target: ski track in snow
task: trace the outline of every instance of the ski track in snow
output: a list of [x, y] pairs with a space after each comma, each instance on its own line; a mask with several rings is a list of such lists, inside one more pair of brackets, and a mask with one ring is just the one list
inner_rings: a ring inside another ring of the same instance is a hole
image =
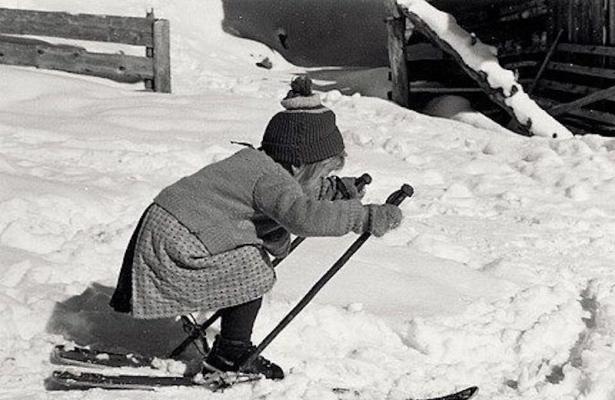
[[[206, 398], [299, 399], [403, 399], [428, 396], [473, 384], [481, 386], [480, 400], [562, 399], [610, 400], [615, 394], [615, 273], [613, 269], [615, 222], [615, 141], [593, 135], [557, 141], [541, 138], [524, 138], [403, 110], [383, 100], [330, 92], [323, 94], [324, 103], [335, 111], [350, 154], [343, 174], [358, 175], [368, 171], [375, 178], [364, 201], [379, 202], [406, 181], [414, 186], [417, 194], [403, 204], [404, 222], [397, 231], [368, 243], [318, 297], [267, 350], [267, 356], [284, 366], [289, 376], [281, 383], [263, 381], [212, 394], [196, 389], [167, 389], [147, 394], [147, 398], [173, 399], [196, 395]], [[162, 355], [182, 340], [184, 334], [174, 321], [141, 322], [115, 315], [106, 306], [110, 288], [115, 282], [125, 246], [142, 210], [165, 184], [236, 151], [230, 140], [257, 142], [270, 116], [280, 108], [276, 101], [285, 93], [291, 74], [285, 70], [264, 72], [240, 63], [241, 58], [205, 57], [198, 53], [192, 61], [184, 53], [178, 57], [179, 95], [142, 94], [126, 86], [50, 72], [0, 66], [2, 97], [0, 101], [0, 261], [3, 271], [0, 275], [0, 398], [62, 398], [115, 399], [118, 392], [45, 393], [42, 382], [52, 368], [46, 358], [53, 344], [72, 342]], [[279, 270], [279, 283], [266, 301], [254, 332], [257, 339], [263, 337], [354, 238], [308, 240]], [[198, 47], [198, 34], [188, 37], [182, 48]], [[211, 66], [234, 65], [226, 76]], [[122, 398], [137, 399], [144, 393], [122, 393]], [[245, 54], [243, 43], [232, 50]], [[175, 6], [167, 13], [183, 15]], [[333, 394], [335, 387], [350, 389]], [[202, 54], [212, 54], [207, 45]]]

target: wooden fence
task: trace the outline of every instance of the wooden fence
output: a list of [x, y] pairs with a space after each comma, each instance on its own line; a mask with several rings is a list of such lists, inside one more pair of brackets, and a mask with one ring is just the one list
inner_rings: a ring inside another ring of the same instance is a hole
[[[551, 114], [577, 133], [598, 133], [615, 135], [615, 0], [526, 0], [472, 9], [471, 4], [455, 11], [455, 18], [465, 29], [475, 33], [480, 40], [497, 47], [500, 64], [508, 69], [515, 70], [526, 91]], [[392, 86], [391, 99], [399, 104], [413, 108], [419, 108], [433, 97], [445, 94], [462, 94], [473, 102], [474, 106], [503, 124], [507, 124], [507, 119], [485, 94], [439, 46], [406, 21], [396, 10], [394, 1], [389, 20], [389, 52]]]
[[553, 16], [553, 20], [554, 30], [564, 30], [563, 42], [582, 44], [611, 45], [615, 45], [615, 0], [552, 0]]
[[[171, 93], [170, 44], [169, 20], [154, 18], [153, 12], [148, 13], [145, 18], [52, 12], [0, 8], [0, 63], [56, 70], [107, 78], [122, 82], [134, 83], [144, 81], [146, 89], [166, 93]], [[9, 35], [23, 35], [52, 37], [79, 40], [118, 43], [145, 47], [145, 56], [141, 57], [123, 54], [100, 53], [90, 52], [82, 47], [67, 45], [55, 45], [41, 40]]]

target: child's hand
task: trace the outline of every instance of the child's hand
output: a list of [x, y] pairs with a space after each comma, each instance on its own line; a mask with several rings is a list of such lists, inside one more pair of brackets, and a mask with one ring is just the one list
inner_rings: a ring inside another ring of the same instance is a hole
[[288, 231], [282, 227], [281, 227], [273, 231], [262, 237], [263, 243], [263, 247], [273, 256], [277, 258], [282, 258], [288, 255], [290, 248], [290, 235]]
[[370, 204], [366, 206], [367, 210], [367, 222], [366, 227], [364, 226], [365, 231], [367, 231], [378, 237], [382, 236], [389, 231], [398, 227], [402, 220], [402, 213], [399, 207], [391, 204], [384, 204], [380, 205]]
[[354, 177], [336, 177], [336, 193], [333, 199], [362, 199], [365, 194], [365, 186], [364, 184], [360, 190], [357, 187], [358, 178]]

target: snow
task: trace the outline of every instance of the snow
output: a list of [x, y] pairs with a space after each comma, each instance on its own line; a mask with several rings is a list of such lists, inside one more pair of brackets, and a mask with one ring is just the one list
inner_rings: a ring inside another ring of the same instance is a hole
[[[325, 103], [335, 111], [350, 155], [342, 175], [369, 173], [374, 177], [364, 201], [381, 202], [404, 183], [413, 184], [416, 194], [402, 205], [404, 220], [400, 228], [381, 238], [371, 238], [288, 328], [268, 348], [265, 355], [282, 365], [289, 376], [282, 382], [260, 381], [213, 394], [204, 389], [172, 388], [145, 394], [147, 398], [335, 399], [339, 398], [396, 399], [430, 396], [477, 383], [482, 389], [478, 399], [500, 400], [551, 399], [611, 400], [615, 395], [615, 204], [615, 145], [612, 139], [591, 135], [554, 140], [542, 137], [526, 138], [482, 124], [425, 116], [374, 97], [331, 90], [321, 93]], [[297, 67], [286, 63], [261, 44], [235, 38], [221, 31], [222, 5], [211, 0], [174, 2], [131, 0], [98, 2], [2, 0], [0, 6], [135, 15], [153, 5], [157, 14], [172, 20], [174, 95], [143, 93], [140, 86], [41, 70], [0, 65], [0, 268], [0, 397], [15, 399], [116, 399], [118, 392], [46, 393], [43, 382], [53, 369], [47, 357], [53, 344], [75, 344], [162, 356], [185, 338], [180, 323], [173, 320], [137, 321], [111, 311], [106, 304], [117, 276], [126, 243], [143, 209], [164, 185], [238, 150], [229, 140], [257, 143]], [[278, 269], [278, 283], [267, 297], [253, 335], [260, 341], [357, 236], [341, 238], [308, 239]], [[259, 53], [274, 59], [274, 70], [256, 68]], [[144, 398], [143, 391], [118, 394], [125, 399]], [[181, 366], [161, 362], [163, 370], [180, 371]]]

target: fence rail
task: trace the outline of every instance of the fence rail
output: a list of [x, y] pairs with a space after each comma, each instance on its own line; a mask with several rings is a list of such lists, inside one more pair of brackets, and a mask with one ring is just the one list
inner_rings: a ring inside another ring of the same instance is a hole
[[[145, 18], [86, 14], [71, 14], [63, 12], [54, 12], [0, 8], [0, 64], [18, 65], [57, 70], [107, 78], [122, 82], [133, 82], [144, 81], [146, 88], [159, 92], [171, 93], [170, 60], [170, 29], [168, 20], [154, 18], [153, 13], [148, 13]], [[6, 35], [24, 35], [125, 44], [145, 47], [144, 57], [121, 54], [100, 53], [90, 52], [80, 46], [56, 45], [40, 40]]]

